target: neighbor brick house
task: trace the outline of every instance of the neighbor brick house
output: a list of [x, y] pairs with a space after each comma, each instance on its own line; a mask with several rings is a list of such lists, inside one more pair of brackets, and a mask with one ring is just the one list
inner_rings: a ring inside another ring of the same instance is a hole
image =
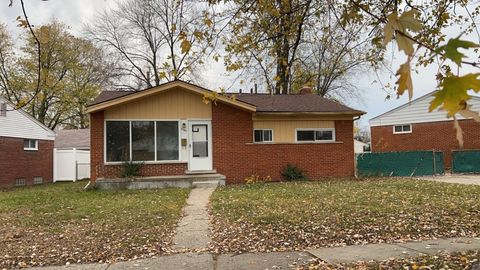
[[[406, 104], [373, 118], [370, 120], [371, 134], [371, 148], [372, 152], [394, 152], [399, 151], [432, 150], [443, 152], [445, 167], [451, 167], [451, 157], [452, 151], [459, 149], [459, 143], [456, 137], [456, 131], [452, 118], [447, 118], [445, 111], [437, 111], [429, 112], [429, 106], [435, 92], [431, 92]], [[460, 126], [462, 127], [463, 133], [464, 145], [463, 149], [480, 149], [480, 123], [458, 116]], [[472, 105], [472, 110], [480, 111], [480, 98], [472, 96], [468, 103]]]
[[144, 176], [182, 175], [192, 172], [210, 172], [214, 171], [226, 176], [227, 183], [240, 183], [249, 175], [269, 176], [275, 180], [281, 180], [281, 169], [291, 162], [306, 171], [311, 178], [317, 178], [335, 176], [354, 176], [353, 121], [364, 113], [311, 93], [294, 95], [240, 94], [233, 96], [217, 95], [214, 102], [204, 103], [205, 96], [210, 96], [215, 92], [181, 81], [173, 81], [159, 86], [141, 91], [103, 91], [88, 108], [91, 121], [91, 172], [92, 180], [114, 178], [118, 177], [122, 168], [122, 162], [128, 160], [145, 162], [140, 173]]
[[53, 152], [55, 133], [43, 125], [24, 111], [15, 109], [6, 99], [0, 97], [0, 187], [7, 187], [31, 185], [52, 182], [53, 176]]

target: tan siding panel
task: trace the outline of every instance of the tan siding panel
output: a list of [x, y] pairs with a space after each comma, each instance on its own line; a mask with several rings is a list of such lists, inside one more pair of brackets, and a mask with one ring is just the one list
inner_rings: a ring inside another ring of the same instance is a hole
[[330, 120], [254, 120], [254, 129], [273, 129], [274, 143], [295, 143], [295, 130], [298, 128], [335, 128], [335, 122]]
[[179, 88], [174, 88], [174, 89], [162, 92], [154, 96], [151, 96], [113, 107], [105, 111], [105, 119], [188, 119], [211, 119], [212, 112], [211, 108], [211, 104], [205, 104], [202, 100], [202, 96], [198, 94], [188, 92]]

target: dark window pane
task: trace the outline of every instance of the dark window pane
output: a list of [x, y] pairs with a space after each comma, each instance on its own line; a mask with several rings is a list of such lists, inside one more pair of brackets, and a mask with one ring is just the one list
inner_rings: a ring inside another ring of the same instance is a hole
[[153, 161], [155, 158], [154, 123], [153, 121], [132, 121], [132, 161]]
[[178, 121], [158, 121], [157, 124], [157, 160], [179, 160], [179, 144]]
[[328, 130], [322, 130], [320, 131], [316, 131], [316, 140], [320, 140], [318, 141], [325, 140], [333, 140], [333, 131]]
[[24, 148], [30, 148], [30, 140], [28, 139], [24, 139]]
[[207, 125], [192, 125], [192, 139], [193, 157], [208, 157], [208, 132]]
[[315, 132], [312, 130], [298, 130], [297, 133], [297, 140], [300, 141], [313, 141], [315, 140], [314, 135], [315, 137]]
[[130, 160], [129, 151], [129, 121], [106, 121], [106, 149], [107, 151], [106, 160], [110, 162], [119, 161], [125, 161]]
[[410, 125], [404, 125], [403, 128], [404, 133], [405, 132], [409, 132], [410, 130]]
[[402, 126], [395, 126], [395, 132], [402, 132]]
[[264, 130], [263, 133], [263, 141], [267, 142], [271, 142], [272, 140], [272, 130]]
[[263, 134], [262, 130], [255, 130], [254, 133], [254, 142], [263, 142]]

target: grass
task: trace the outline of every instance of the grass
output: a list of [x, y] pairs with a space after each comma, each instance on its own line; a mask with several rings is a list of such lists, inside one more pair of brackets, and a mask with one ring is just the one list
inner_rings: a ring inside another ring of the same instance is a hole
[[328, 264], [319, 260], [314, 260], [313, 262], [297, 268], [297, 270], [329, 270], [333, 269], [356, 270], [386, 270], [409, 269], [413, 270], [420, 269], [452, 269], [459, 270], [470, 269], [472, 270], [480, 268], [480, 250], [472, 250], [464, 252], [457, 252], [449, 254], [439, 254], [435, 256], [428, 255], [413, 258], [391, 259], [379, 262], [360, 262], [348, 264]]
[[399, 179], [376, 179], [363, 181], [355, 180], [319, 182], [296, 182], [273, 184], [263, 184], [247, 186], [232, 186], [220, 189], [213, 194], [211, 211], [214, 217], [212, 233], [214, 238], [214, 250], [220, 252], [294, 250], [309, 247], [317, 247], [425, 239], [435, 237], [480, 236], [480, 187], [440, 183], [427, 181]]
[[60, 183], [4, 191], [0, 193], [0, 259], [0, 268], [22, 267], [28, 265], [42, 265], [119, 260], [169, 252], [173, 230], [181, 214], [181, 210], [189, 193], [188, 189], [170, 189], [131, 191], [81, 191], [86, 182]]

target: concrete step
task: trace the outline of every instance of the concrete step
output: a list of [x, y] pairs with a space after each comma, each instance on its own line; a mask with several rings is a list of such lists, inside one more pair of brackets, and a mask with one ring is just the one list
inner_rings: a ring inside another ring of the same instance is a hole
[[217, 174], [217, 171], [215, 170], [198, 170], [192, 171], [188, 170], [184, 172], [186, 173], [184, 174], [189, 175], [194, 175], [211, 174]]
[[220, 185], [220, 180], [208, 180], [206, 181], [194, 181], [192, 184], [193, 187], [196, 188], [205, 188], [216, 187]]

